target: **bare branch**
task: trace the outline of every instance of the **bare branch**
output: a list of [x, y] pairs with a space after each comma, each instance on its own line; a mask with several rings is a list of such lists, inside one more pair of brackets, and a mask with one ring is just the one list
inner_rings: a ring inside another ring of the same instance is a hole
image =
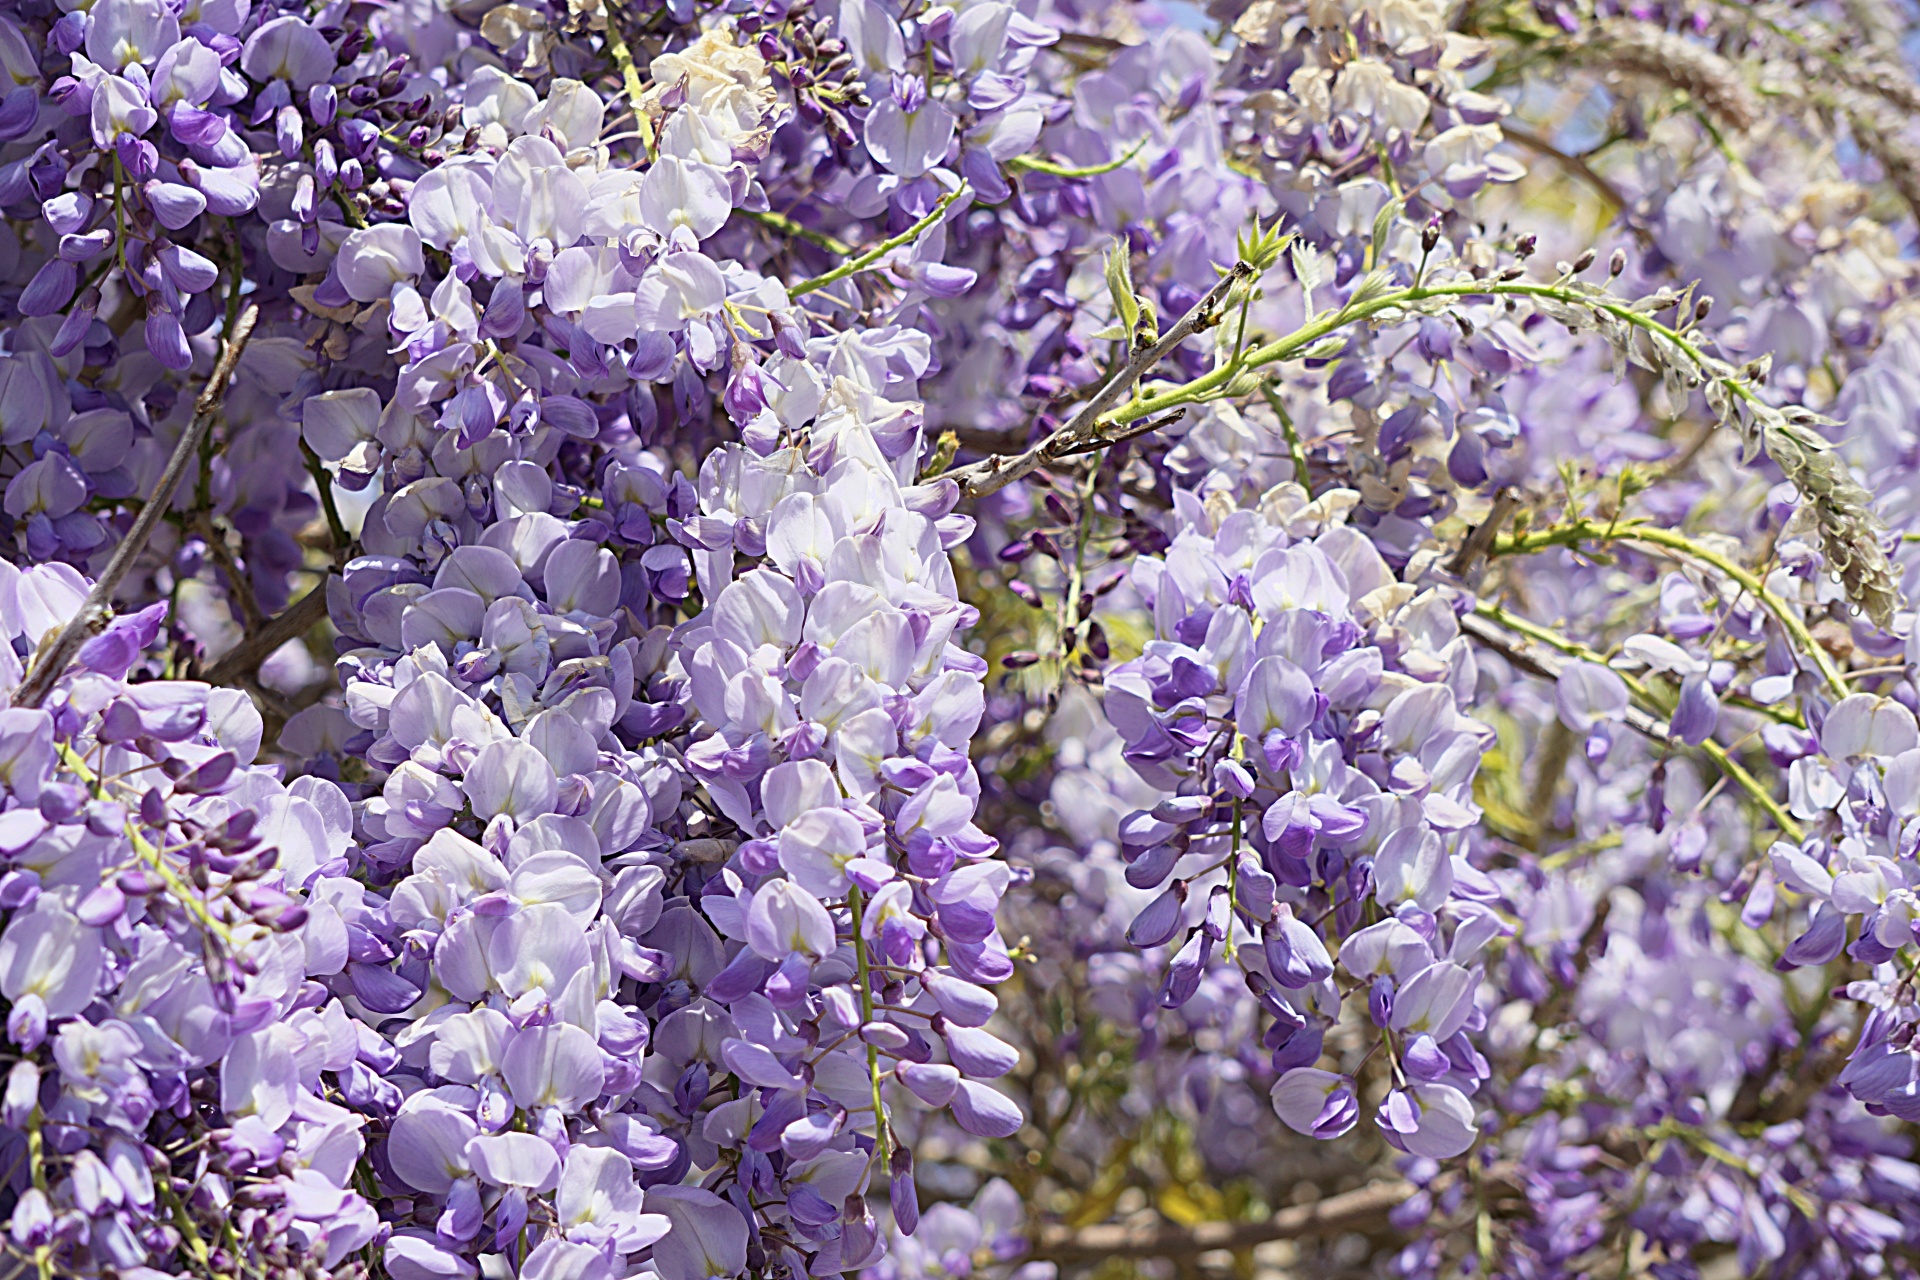
[[1111, 1257], [1146, 1258], [1187, 1257], [1215, 1250], [1240, 1250], [1271, 1241], [1376, 1228], [1386, 1223], [1389, 1212], [1414, 1192], [1412, 1184], [1398, 1181], [1377, 1183], [1305, 1204], [1285, 1207], [1261, 1222], [1214, 1222], [1185, 1227], [1169, 1223], [1135, 1226], [1107, 1224], [1081, 1228], [1047, 1228], [1033, 1247], [1031, 1257], [1061, 1262], [1096, 1261]]
[[[1593, 169], [1586, 159], [1581, 156], [1561, 150], [1545, 137], [1523, 126], [1502, 120], [1499, 125], [1504, 136], [1510, 142], [1548, 158], [1588, 184], [1611, 207], [1611, 217], [1622, 217], [1632, 209], [1632, 203], [1614, 183]], [[1643, 228], [1630, 228], [1643, 240], [1650, 239]]]
[[214, 685], [228, 685], [254, 674], [262, 662], [289, 641], [299, 638], [327, 616], [327, 585], [325, 579], [300, 599], [271, 619], [204, 671], [200, 678]]
[[[1567, 660], [1547, 647], [1528, 638], [1513, 634], [1475, 613], [1465, 613], [1458, 620], [1460, 629], [1479, 644], [1500, 654], [1521, 670], [1546, 680], [1557, 681]], [[1636, 732], [1656, 742], [1665, 743], [1670, 737], [1668, 724], [1637, 707], [1629, 706], [1624, 713], [1624, 723]]]
[[[1567, 660], [1549, 644], [1540, 643], [1537, 630], [1510, 617], [1493, 606], [1483, 605], [1459, 618], [1461, 630], [1481, 645], [1502, 654], [1519, 669], [1556, 682]], [[1764, 810], [1782, 833], [1795, 842], [1802, 838], [1803, 829], [1776, 797], [1723, 746], [1709, 736], [1696, 745], [1726, 776]], [[1625, 725], [1649, 739], [1669, 747], [1674, 746], [1670, 723], [1630, 704], [1622, 713]], [[1631, 677], [1624, 677], [1630, 693], [1644, 703], [1656, 705], [1645, 687]], [[1583, 655], [1588, 661], [1605, 661], [1600, 654]], [[1495, 612], [1493, 617], [1485, 616], [1489, 608]]]
[[13, 696], [14, 706], [40, 707], [85, 641], [105, 628], [112, 615], [112, 593], [132, 569], [171, 504], [173, 494], [209, 432], [233, 371], [246, 347], [259, 314], [257, 306], [248, 305], [234, 322], [210, 377], [197, 402], [194, 417], [177, 444], [157, 484], [79, 611], [46, 649]]
[[1490, 550], [1500, 530], [1520, 503], [1509, 488], [1502, 486], [1495, 494], [1490, 511], [1483, 523], [1473, 529], [1449, 565], [1449, 571], [1458, 577], [1465, 578], [1474, 571]]
[[1249, 264], [1240, 261], [1207, 292], [1171, 330], [1154, 343], [1135, 352], [1124, 367], [1115, 373], [1067, 424], [1018, 455], [996, 455], [947, 472], [943, 477], [959, 484], [963, 496], [978, 497], [990, 494], [1050, 463], [1100, 444], [1094, 434], [1101, 418], [1117, 404], [1140, 379], [1183, 342], [1212, 323], [1224, 299], [1236, 284], [1251, 279], [1255, 272]]

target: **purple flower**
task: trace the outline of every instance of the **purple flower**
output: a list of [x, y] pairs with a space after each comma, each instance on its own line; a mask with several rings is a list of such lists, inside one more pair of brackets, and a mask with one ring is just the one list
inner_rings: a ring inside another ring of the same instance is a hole
[[1349, 1081], [1337, 1074], [1307, 1067], [1298, 1067], [1286, 1072], [1272, 1088], [1272, 1105], [1282, 1121], [1298, 1132], [1322, 1139], [1335, 1138], [1353, 1127], [1358, 1115], [1358, 1106]]

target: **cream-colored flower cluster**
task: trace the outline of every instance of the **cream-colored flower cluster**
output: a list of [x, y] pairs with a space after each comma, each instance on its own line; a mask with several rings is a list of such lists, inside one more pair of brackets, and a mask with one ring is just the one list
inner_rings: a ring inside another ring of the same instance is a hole
[[766, 134], [768, 118], [778, 103], [765, 58], [753, 47], [740, 45], [730, 27], [718, 26], [705, 31], [689, 48], [655, 57], [649, 67], [652, 84], [642, 100], [642, 108], [661, 128], [661, 152], [723, 165], [730, 162], [735, 151], [753, 151]]

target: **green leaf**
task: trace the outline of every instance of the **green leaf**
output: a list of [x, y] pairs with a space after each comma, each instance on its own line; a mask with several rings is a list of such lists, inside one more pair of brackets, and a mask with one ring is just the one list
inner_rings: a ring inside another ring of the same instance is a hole
[[1136, 332], [1140, 315], [1140, 301], [1135, 292], [1130, 271], [1130, 253], [1124, 239], [1115, 242], [1105, 258], [1105, 276], [1113, 302], [1115, 312], [1125, 332], [1130, 335]]
[[1387, 239], [1391, 232], [1393, 225], [1400, 217], [1404, 210], [1404, 202], [1396, 198], [1388, 201], [1377, 214], [1373, 223], [1371, 236], [1372, 262], [1377, 265], [1383, 260], [1387, 247]]
[[1251, 229], [1239, 234], [1237, 246], [1239, 260], [1254, 269], [1256, 273], [1263, 272], [1273, 265], [1294, 237], [1280, 231], [1278, 221], [1263, 231], [1259, 228], [1257, 219]]
[[1354, 287], [1349, 296], [1347, 306], [1354, 306], [1370, 301], [1389, 292], [1392, 287], [1392, 280], [1388, 273], [1383, 269], [1377, 267], [1372, 270]]
[[1311, 246], [1300, 240], [1295, 240], [1290, 246], [1290, 256], [1295, 277], [1303, 289], [1306, 313], [1310, 316], [1314, 313], [1312, 302], [1313, 292], [1320, 287], [1324, 279], [1324, 265], [1322, 255]]

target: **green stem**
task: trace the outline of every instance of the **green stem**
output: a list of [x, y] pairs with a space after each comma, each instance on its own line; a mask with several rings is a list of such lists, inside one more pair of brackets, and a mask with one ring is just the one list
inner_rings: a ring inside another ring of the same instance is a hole
[[1296, 425], [1284, 405], [1273, 382], [1262, 382], [1261, 393], [1269, 407], [1278, 418], [1288, 445], [1289, 454], [1295, 470], [1295, 482], [1312, 497], [1312, 492], [1305, 450]]
[[1113, 161], [1090, 166], [1072, 167], [1059, 164], [1037, 156], [1024, 155], [1015, 157], [1005, 162], [1006, 168], [1014, 172], [1031, 171], [1069, 179], [1080, 179], [1098, 176], [1118, 170], [1138, 155], [1148, 141], [1144, 138], [1124, 155]]
[[606, 32], [605, 37], [608, 51], [621, 76], [626, 94], [631, 107], [638, 117], [646, 87], [617, 21], [618, 5], [607, 16]]
[[777, 212], [736, 209], [737, 214], [784, 235], [804, 240], [836, 255], [844, 256], [854, 252], [854, 247], [834, 237], [805, 226], [789, 216]]
[[[1688, 1144], [1704, 1156], [1736, 1170], [1759, 1182], [1765, 1175], [1741, 1156], [1714, 1139], [1702, 1129], [1670, 1118], [1664, 1120], [1647, 1132], [1648, 1139], [1676, 1138]], [[1812, 1199], [1803, 1190], [1782, 1182], [1781, 1190], [1796, 1209], [1811, 1221], [1818, 1221], [1819, 1211]]]
[[[852, 914], [853, 943], [856, 956], [856, 977], [861, 1005], [863, 1023], [872, 1023], [874, 1016], [874, 1006], [871, 982], [871, 966], [863, 930], [864, 910], [864, 895], [858, 888], [850, 888], [848, 899]], [[889, 1156], [886, 1114], [882, 1097], [881, 1075], [877, 1048], [869, 1042], [866, 1046], [872, 1101], [875, 1112], [875, 1154], [882, 1167], [887, 1167]]]
[[[43, 1113], [36, 1105], [27, 1122], [27, 1135], [28, 1155], [33, 1186], [44, 1194], [48, 1191], [49, 1182], [46, 1174], [44, 1158]], [[52, 1280], [54, 1272], [51, 1246], [42, 1244], [34, 1249], [33, 1258], [40, 1280]]]
[[823, 275], [806, 280], [789, 288], [790, 297], [798, 297], [825, 287], [860, 272], [896, 249], [913, 242], [925, 231], [941, 220], [952, 205], [971, 189], [964, 184], [942, 197], [933, 209], [905, 231], [878, 244]]
[[318, 456], [303, 439], [300, 446], [308, 472], [314, 480], [336, 553], [344, 554], [351, 545], [352, 541], [340, 516], [333, 490], [333, 482]]
[[[125, 831], [132, 846], [143, 862], [160, 879], [180, 905], [196, 918], [202, 927], [230, 948], [234, 947], [234, 940], [228, 925], [214, 916], [189, 883], [183, 879], [165, 857], [162, 849], [149, 841], [141, 834], [136, 820], [130, 816], [125, 823]], [[63, 764], [77, 775], [97, 799], [110, 799], [104, 779], [97, 776], [81, 755], [68, 743], [59, 743], [58, 750]]]
[[163, 1171], [154, 1181], [159, 1197], [166, 1202], [183, 1237], [204, 1272], [210, 1274], [210, 1251], [205, 1241], [201, 1236], [184, 1203], [173, 1189], [168, 1171]]
[[37, 1105], [30, 1115], [27, 1126], [27, 1140], [29, 1164], [33, 1186], [43, 1192], [47, 1191], [48, 1185], [44, 1162], [43, 1113]]
[[[1243, 372], [1298, 357], [1325, 338], [1350, 325], [1424, 302], [1482, 296], [1509, 296], [1541, 298], [1602, 312], [1669, 342], [1688, 359], [1706, 369], [1711, 359], [1681, 332], [1608, 295], [1583, 292], [1561, 284], [1530, 281], [1466, 279], [1384, 290], [1317, 315], [1293, 333], [1255, 348], [1188, 383], [1151, 395], [1139, 395], [1111, 415], [1114, 422], [1123, 424], [1217, 396]], [[1705, 376], [1724, 385], [1733, 396], [1757, 405], [1765, 404], [1739, 377], [1709, 374]]]
[[1638, 522], [1606, 526], [1590, 519], [1582, 518], [1544, 529], [1498, 536], [1489, 556], [1526, 553], [1554, 545], [1575, 548], [1583, 542], [1631, 542], [1658, 547], [1687, 556], [1722, 573], [1754, 597], [1772, 615], [1815, 666], [1821, 678], [1836, 698], [1846, 697], [1850, 690], [1830, 655], [1819, 645], [1804, 621], [1786, 602], [1769, 590], [1756, 574], [1716, 551], [1677, 531]]
[[[1783, 834], [1796, 843], [1804, 837], [1804, 829], [1780, 804], [1773, 794], [1724, 747], [1710, 738], [1699, 747], [1724, 775], [1760, 806]], [[1543, 626], [1516, 615], [1496, 604], [1484, 602], [1475, 606], [1475, 613], [1498, 625], [1577, 659], [1606, 666], [1606, 655]], [[1646, 684], [1632, 676], [1616, 672], [1642, 707], [1663, 717], [1669, 717], [1673, 709]]]
[[1804, 838], [1804, 829], [1753, 776], [1722, 746], [1710, 738], [1701, 743], [1701, 749], [1729, 779], [1733, 781], [1765, 810], [1769, 818], [1788, 839], [1796, 843]]

